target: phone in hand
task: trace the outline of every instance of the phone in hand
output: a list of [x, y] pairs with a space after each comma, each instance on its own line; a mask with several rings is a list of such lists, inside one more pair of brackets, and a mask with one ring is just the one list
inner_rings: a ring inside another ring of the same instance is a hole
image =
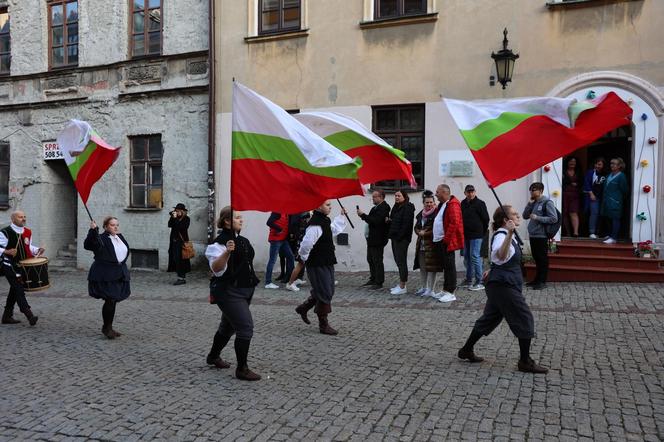
[[359, 210], [359, 205], [356, 205], [356, 209]]

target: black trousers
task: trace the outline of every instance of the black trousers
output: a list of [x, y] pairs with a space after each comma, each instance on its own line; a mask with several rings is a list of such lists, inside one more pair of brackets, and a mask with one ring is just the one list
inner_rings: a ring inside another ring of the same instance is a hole
[[408, 271], [407, 256], [410, 239], [404, 240], [391, 240], [392, 248], [393, 253], [395, 262], [398, 268], [400, 281], [402, 282], [406, 282], [408, 278]]
[[367, 245], [367, 261], [369, 266], [370, 274], [370, 280], [379, 285], [383, 285], [385, 277], [384, 274], [384, 265], [383, 261], [384, 253], [384, 246], [371, 246]]
[[548, 255], [548, 238], [530, 238], [530, 243], [531, 251], [536, 267], [536, 275], [533, 282], [538, 283], [546, 283], [548, 275], [549, 262]]
[[446, 245], [442, 240], [440, 243], [435, 243], [434, 246], [439, 245], [438, 253], [441, 253], [442, 262], [443, 262], [444, 277], [443, 290], [453, 294], [457, 287], [457, 275], [455, 259], [455, 251], [448, 252]]
[[10, 289], [6, 300], [5, 311], [9, 313], [13, 312], [15, 304], [18, 304], [20, 312], [25, 312], [31, 308], [27, 301], [24, 289], [22, 285], [19, 281], [13, 269], [3, 264], [0, 264], [3, 268], [4, 274], [10, 286]]
[[307, 266], [307, 272], [311, 286], [310, 294], [317, 302], [330, 305], [335, 292], [335, 287], [334, 283], [335, 279], [334, 266], [331, 265], [327, 266]]
[[229, 337], [236, 333], [238, 339], [243, 339], [250, 340], [253, 335], [253, 320], [249, 307], [254, 292], [254, 288], [236, 288], [230, 287], [222, 294], [215, 297], [218, 306], [222, 312], [222, 316], [218, 331], [220, 335]]
[[482, 315], [476, 322], [473, 329], [473, 333], [478, 333], [485, 336], [489, 335], [500, 323], [504, 318], [514, 335], [518, 338], [523, 338], [527, 339], [535, 337], [534, 320], [532, 313], [521, 291], [513, 287], [503, 284], [490, 282], [486, 286], [486, 290], [487, 301]]

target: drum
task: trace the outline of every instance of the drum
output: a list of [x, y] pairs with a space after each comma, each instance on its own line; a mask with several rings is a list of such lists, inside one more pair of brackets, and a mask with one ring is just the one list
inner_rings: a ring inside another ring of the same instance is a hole
[[22, 276], [22, 283], [25, 291], [37, 291], [46, 289], [50, 287], [48, 272], [48, 258], [44, 257], [34, 257], [19, 261], [19, 270]]

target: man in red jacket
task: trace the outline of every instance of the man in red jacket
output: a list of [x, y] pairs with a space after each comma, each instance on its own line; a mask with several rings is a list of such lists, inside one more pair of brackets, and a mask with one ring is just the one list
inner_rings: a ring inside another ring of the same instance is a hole
[[278, 289], [279, 285], [272, 283], [272, 271], [278, 255], [281, 253], [286, 257], [286, 275], [291, 275], [294, 267], [294, 257], [288, 242], [288, 215], [272, 212], [266, 224], [270, 227], [268, 240], [270, 244], [269, 257], [265, 275], [266, 289]]
[[433, 229], [433, 241], [437, 251], [442, 254], [442, 258], [444, 270], [444, 279], [443, 290], [438, 297], [441, 302], [450, 302], [456, 300], [455, 292], [457, 280], [455, 260], [455, 251], [464, 248], [464, 232], [462, 212], [459, 200], [451, 194], [450, 186], [441, 183], [436, 190], [436, 196], [439, 201], [438, 212], [434, 220]]

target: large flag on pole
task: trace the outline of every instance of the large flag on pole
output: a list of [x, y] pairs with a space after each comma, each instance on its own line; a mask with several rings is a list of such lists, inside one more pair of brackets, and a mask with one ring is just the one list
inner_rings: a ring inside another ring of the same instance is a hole
[[464, 101], [448, 99], [444, 100], [456, 124], [490, 186], [495, 187], [507, 181], [521, 178], [538, 168], [596, 140], [609, 131], [630, 123], [633, 109], [612, 91], [593, 100], [581, 101], [549, 97], [483, 101]]
[[358, 121], [350, 117], [334, 112], [305, 112], [293, 116], [299, 121], [333, 145], [351, 157], [360, 157], [362, 161], [362, 166], [359, 171], [359, 178], [361, 182], [366, 184], [386, 180], [406, 180], [413, 188], [417, 186], [412, 171], [412, 165], [406, 158], [404, 152], [393, 147], [369, 130]]
[[232, 120], [231, 206], [236, 210], [273, 211], [288, 214], [311, 210], [321, 205], [325, 200], [351, 195], [364, 195], [358, 176], [361, 161], [350, 157], [317, 135], [277, 105], [241, 84], [234, 82]]
[[119, 147], [114, 147], [105, 142], [87, 122], [78, 120], [71, 120], [58, 136], [57, 141], [83, 203], [86, 204], [93, 186], [112, 165], [119, 155]]

